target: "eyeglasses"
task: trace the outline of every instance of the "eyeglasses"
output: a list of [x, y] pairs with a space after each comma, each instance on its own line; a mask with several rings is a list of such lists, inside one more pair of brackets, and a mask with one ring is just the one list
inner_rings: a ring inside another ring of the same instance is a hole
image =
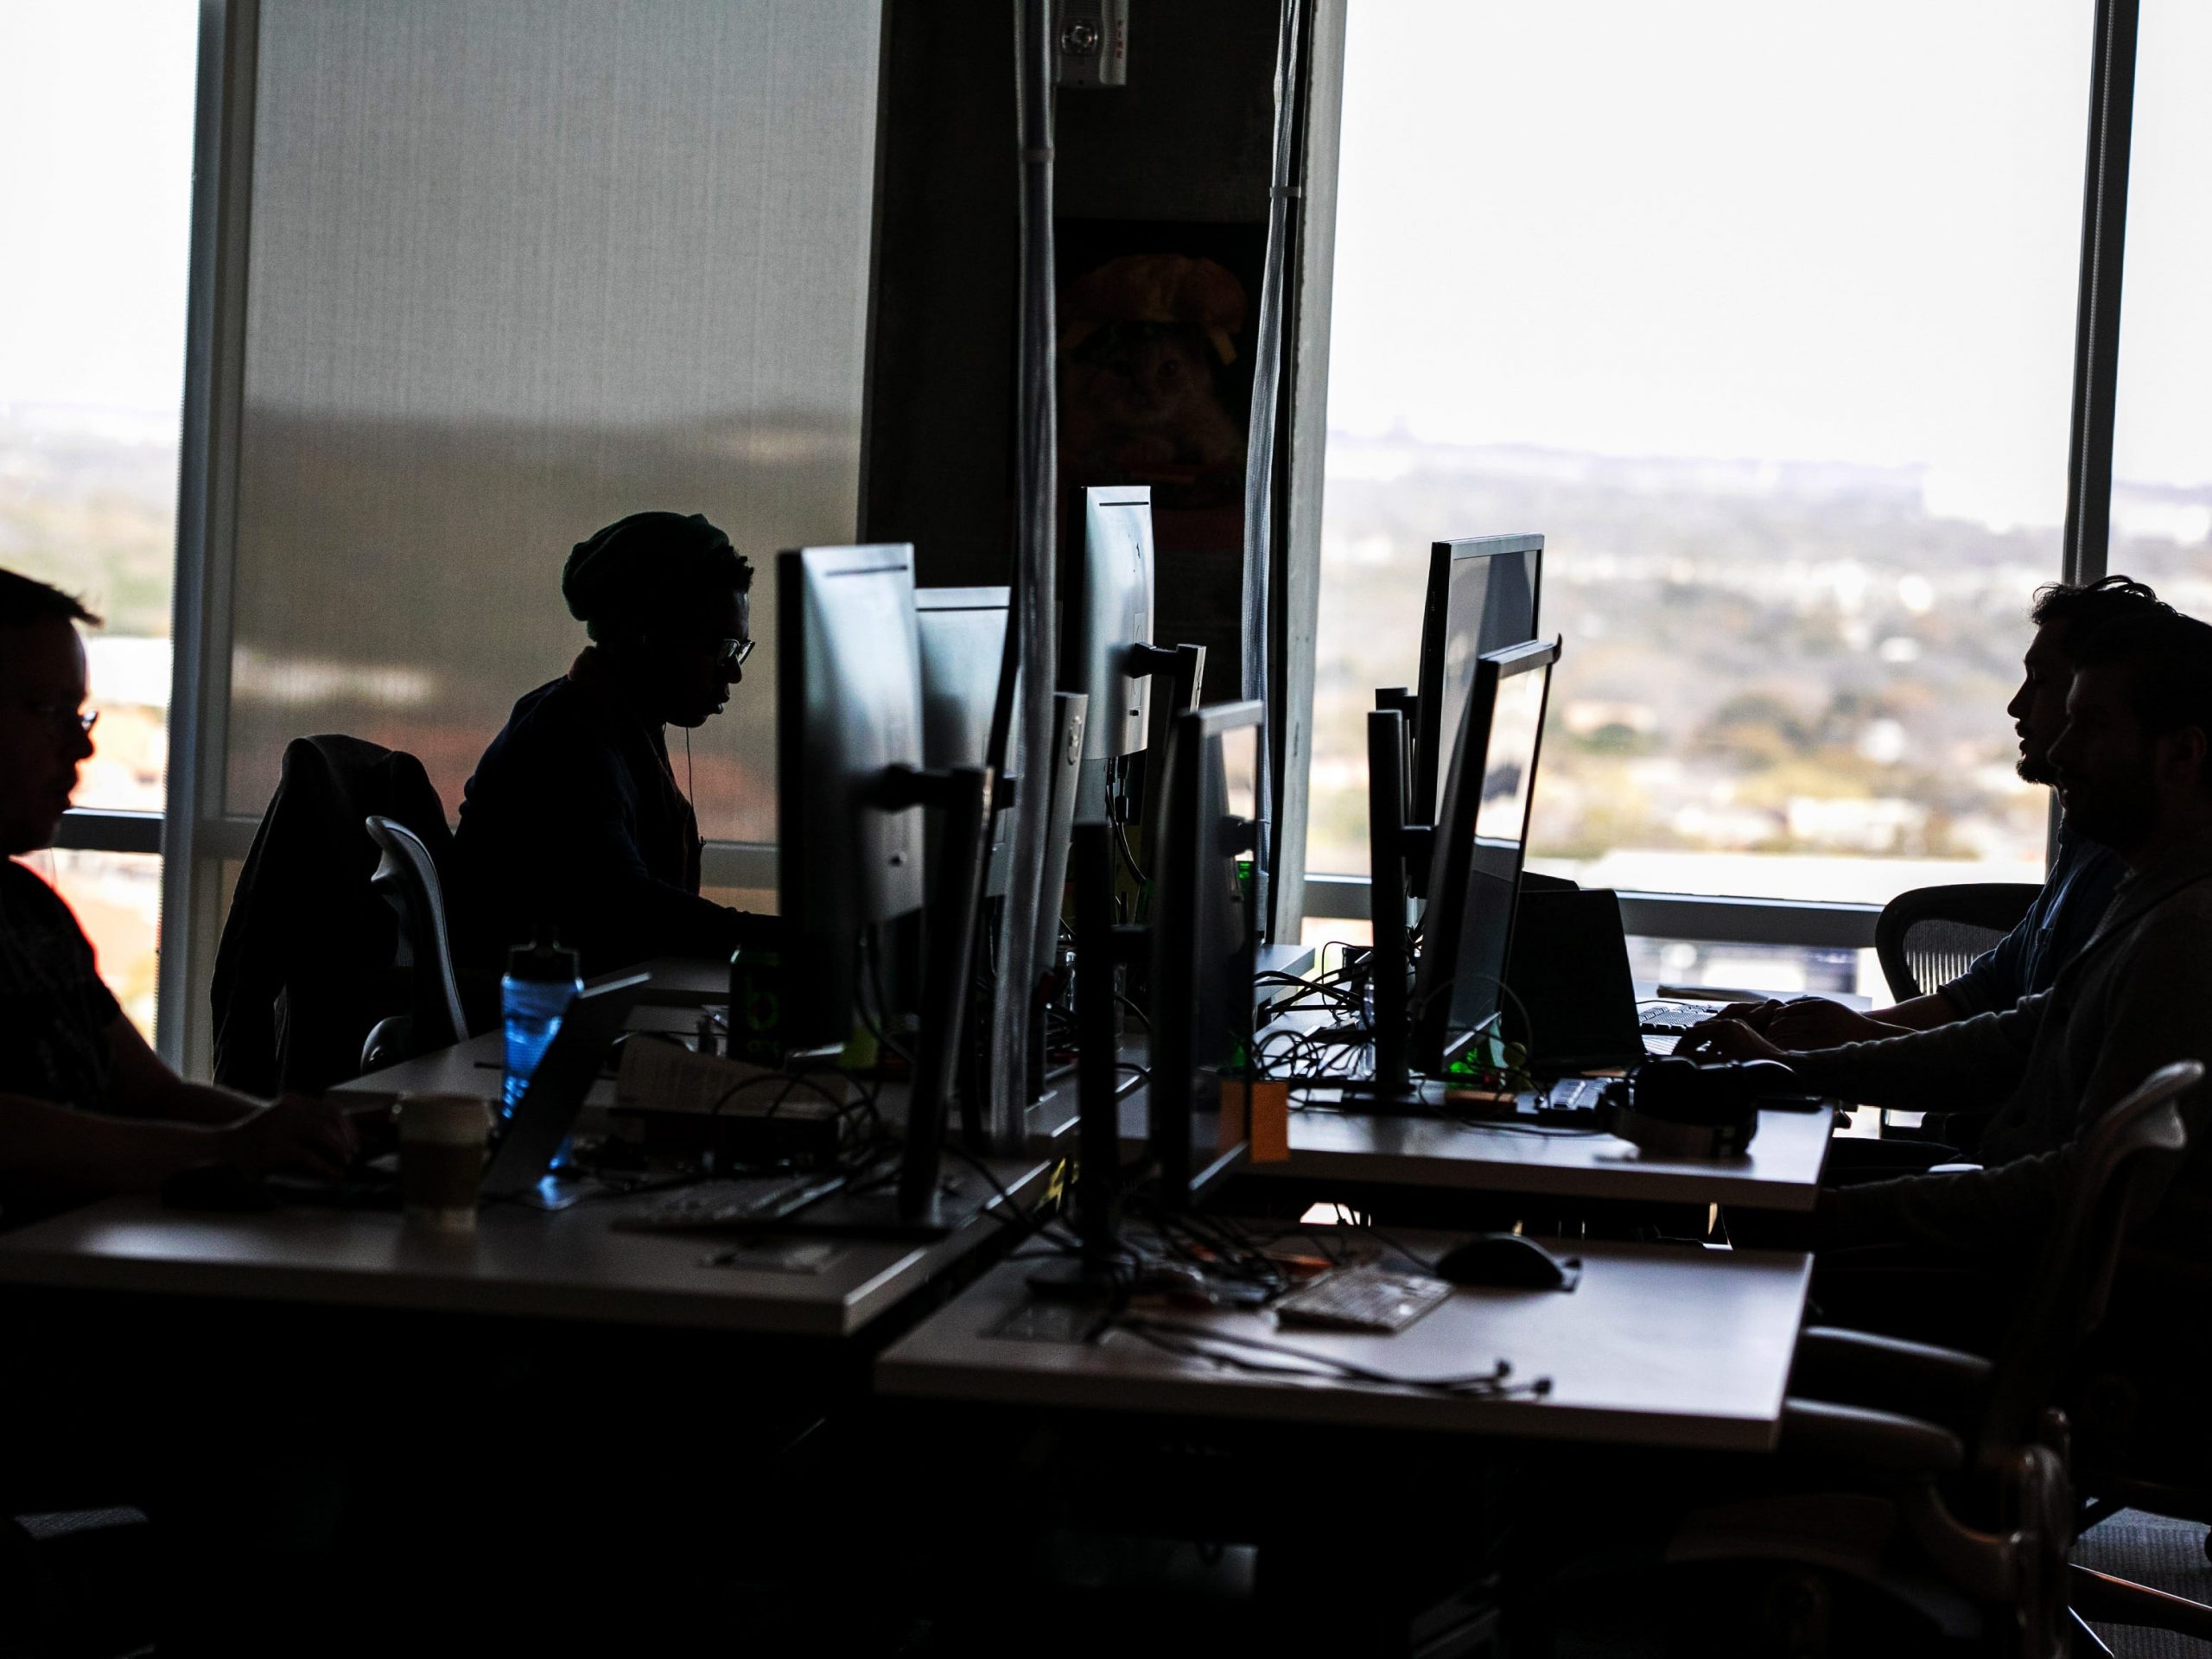
[[719, 642], [716, 656], [716, 665], [723, 672], [734, 672], [740, 670], [753, 651], [757, 642], [753, 638], [741, 639], [724, 639]]
[[27, 712], [52, 728], [56, 735], [65, 737], [74, 734], [90, 736], [99, 718], [99, 711], [86, 712], [60, 704], [26, 700], [22, 705]]

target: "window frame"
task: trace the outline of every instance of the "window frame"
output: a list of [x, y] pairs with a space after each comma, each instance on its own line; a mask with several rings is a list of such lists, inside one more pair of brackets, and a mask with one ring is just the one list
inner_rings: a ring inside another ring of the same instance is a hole
[[[2070, 413], [2067, 506], [2057, 580], [2084, 584], [2107, 575], [2122, 276], [2139, 0], [2088, 0], [2094, 16]], [[1630, 934], [1712, 943], [1802, 945], [1812, 948], [1870, 948], [1879, 906], [1831, 901], [1751, 899], [1718, 894], [1623, 892], [1624, 918]], [[1299, 784], [1300, 828], [1306, 819], [1302, 797], [1310, 768], [1310, 721], [1315, 665], [1311, 645], [1319, 580], [1319, 483], [1314, 479], [1306, 520], [1292, 518], [1288, 554], [1308, 608], [1293, 620], [1307, 630], [1306, 652], [1292, 658], [1287, 703], [1306, 717], [1294, 720], [1286, 773]], [[1367, 877], [1306, 871], [1304, 839], [1285, 840], [1285, 874], [1303, 902], [1294, 919], [1365, 919], [1371, 912]], [[1301, 235], [1307, 246], [1331, 246], [1337, 207], [1338, 130], [1331, 130], [1324, 142], [1310, 142]], [[1325, 253], [1317, 281], [1310, 262], [1296, 338], [1300, 371], [1325, 390], [1331, 293]], [[1323, 28], [1332, 31], [1337, 50], [1315, 53], [1312, 73], [1333, 79], [1314, 90], [1308, 108], [1340, 124], [1345, 0], [1318, 0]], [[1311, 436], [1300, 446], [1299, 426], [1320, 423], [1323, 397], [1299, 403], [1291, 448], [1318, 474], [1320, 446]], [[2050, 804], [2045, 860], [2056, 850], [2057, 808]]]
[[[221, 926], [219, 862], [244, 858], [259, 820], [224, 811], [201, 756], [220, 753], [227, 657], [211, 647], [228, 637], [230, 509], [234, 491], [259, 0], [205, 0], [200, 10], [190, 291], [172, 636], [175, 642], [168, 804], [164, 814], [73, 809], [55, 840], [59, 849], [156, 854], [164, 857], [159, 1049], [174, 1064], [204, 1070], [211, 1046], [204, 1028], [193, 1033], [190, 987], [207, 982]], [[1325, 406], [1345, 24], [1351, 0], [1291, 0], [1306, 6], [1306, 101], [1287, 414], [1275, 641], [1281, 666], [1277, 810], [1285, 830], [1276, 880], [1278, 935], [1290, 937], [1305, 918], [1358, 918], [1369, 910], [1365, 879], [1305, 871], [1305, 823], [1319, 577], [1319, 447]], [[2066, 523], [2059, 578], [2080, 583], [2107, 570], [2120, 310], [2139, 0], [2088, 0], [2094, 19], [2087, 131]], [[1717, 942], [1859, 948], [1870, 943], [1877, 906], [1682, 893], [1623, 893], [1624, 916], [1633, 933]], [[715, 886], [772, 887], [777, 851], [772, 844], [710, 842], [703, 875]]]

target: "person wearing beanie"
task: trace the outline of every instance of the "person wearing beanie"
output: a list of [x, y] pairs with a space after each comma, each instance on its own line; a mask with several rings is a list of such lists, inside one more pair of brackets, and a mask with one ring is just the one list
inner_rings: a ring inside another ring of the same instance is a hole
[[664, 728], [697, 727], [725, 709], [750, 652], [750, 565], [722, 531], [700, 515], [643, 511], [611, 524], [573, 549], [563, 569], [562, 594], [590, 640], [563, 675], [522, 697], [467, 784], [455, 837], [454, 930], [457, 963], [479, 992], [496, 978], [507, 950], [549, 925], [559, 941], [580, 952], [588, 976], [656, 957], [727, 957], [741, 941], [773, 925], [700, 896], [701, 844], [696, 817], [671, 768]]

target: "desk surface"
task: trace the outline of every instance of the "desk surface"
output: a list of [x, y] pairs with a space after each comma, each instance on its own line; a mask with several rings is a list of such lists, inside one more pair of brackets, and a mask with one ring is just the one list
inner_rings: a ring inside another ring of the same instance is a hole
[[[1245, 1173], [1259, 1178], [1346, 1181], [1414, 1189], [1526, 1193], [1565, 1198], [1655, 1203], [1725, 1204], [1755, 1209], [1805, 1211], [1814, 1207], [1834, 1122], [1829, 1113], [1766, 1109], [1745, 1156], [1726, 1160], [1669, 1159], [1650, 1155], [1611, 1135], [1485, 1126], [1443, 1118], [1385, 1115], [1308, 1106], [1291, 1111], [1288, 1160], [1244, 1166]], [[1071, 1080], [1032, 1109], [1036, 1150], [1071, 1147], [1077, 1131], [1075, 1089]], [[1122, 1097], [1121, 1136], [1131, 1152], [1141, 1146], [1149, 1125], [1147, 1096], [1141, 1088]]]
[[1472, 1125], [1450, 1120], [1306, 1108], [1290, 1114], [1288, 1161], [1250, 1166], [1255, 1176], [1334, 1177], [1376, 1184], [1660, 1203], [1723, 1204], [1751, 1208], [1804, 1211], [1813, 1208], [1832, 1133], [1831, 1113], [1764, 1109], [1751, 1145], [1740, 1158], [1720, 1160], [1665, 1158], [1646, 1154], [1613, 1135]]
[[1182, 1324], [1282, 1342], [1397, 1374], [1433, 1376], [1484, 1370], [1503, 1357], [1519, 1378], [1551, 1377], [1546, 1398], [1440, 1396], [1402, 1388], [1242, 1372], [1166, 1353], [1123, 1332], [1088, 1344], [986, 1335], [1026, 1303], [1028, 1262], [1003, 1263], [878, 1357], [876, 1382], [883, 1393], [994, 1405], [1115, 1411], [1729, 1451], [1770, 1451], [1778, 1437], [1781, 1407], [1809, 1283], [1809, 1256], [1590, 1242], [1580, 1247], [1584, 1277], [1573, 1293], [1465, 1289], [1394, 1337], [1278, 1330], [1268, 1313], [1160, 1313]]
[[[0, 1236], [0, 1283], [67, 1289], [163, 1294], [834, 1338], [850, 1335], [989, 1241], [1001, 1224], [983, 1215], [951, 1236], [929, 1244], [827, 1239], [811, 1271], [709, 1266], [706, 1259], [736, 1244], [734, 1238], [616, 1232], [609, 1223], [625, 1209], [652, 1202], [646, 1197], [583, 1202], [554, 1214], [512, 1205], [486, 1207], [476, 1234], [442, 1238], [406, 1230], [397, 1213], [299, 1208], [245, 1215], [172, 1211], [149, 1198], [120, 1198]], [[1035, 1160], [995, 1161], [993, 1172], [1018, 1193], [1043, 1174]]]

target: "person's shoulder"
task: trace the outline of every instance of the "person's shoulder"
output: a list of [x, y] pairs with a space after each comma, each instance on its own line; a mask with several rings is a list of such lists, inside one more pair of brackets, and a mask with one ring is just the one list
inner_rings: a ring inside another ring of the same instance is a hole
[[2212, 931], [2212, 877], [2183, 884], [2148, 907], [2133, 925], [2133, 932], [2137, 960], [2157, 963], [2159, 972], [2181, 974], [2192, 986], [2212, 986], [2212, 951], [2204, 949], [2204, 941]]
[[579, 689], [564, 677], [536, 688], [517, 702], [505, 727], [486, 752], [486, 761], [496, 769], [499, 762], [550, 754], [559, 756], [571, 751], [580, 737], [590, 731], [594, 715], [588, 698], [579, 695]]
[[0, 860], [0, 934], [14, 936], [19, 943], [45, 941], [32, 947], [37, 950], [53, 950], [57, 941], [73, 944], [89, 953], [91, 948], [77, 917], [65, 899], [39, 873], [14, 859]]
[[0, 860], [0, 918], [19, 922], [35, 919], [47, 922], [66, 917], [73, 927], [75, 920], [67, 903], [41, 874], [15, 859]]

